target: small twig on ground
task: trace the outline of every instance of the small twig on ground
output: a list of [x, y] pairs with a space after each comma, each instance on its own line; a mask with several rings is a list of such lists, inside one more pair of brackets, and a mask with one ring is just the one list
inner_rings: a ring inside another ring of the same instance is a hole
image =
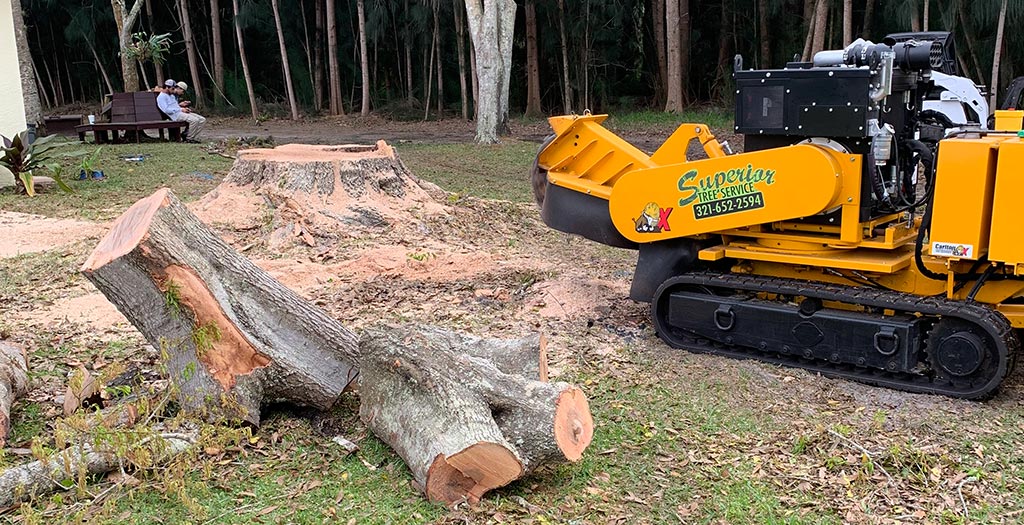
[[829, 434], [838, 438], [848, 445], [864, 454], [887, 478], [889, 484], [894, 484], [893, 478], [891, 476], [882, 465], [876, 461], [871, 453], [867, 449], [850, 439], [837, 432], [832, 429], [828, 429]]
[[290, 494], [282, 494], [272, 497], [259, 499], [260, 501], [233, 508], [218, 515], [204, 522], [203, 525], [208, 525], [216, 522], [222, 518], [230, 514], [240, 514], [241, 512], [260, 505], [263, 505], [269, 502], [292, 496]]
[[969, 512], [965, 499], [963, 495], [962, 490], [963, 485], [970, 482], [972, 483], [978, 481], [978, 478], [974, 476], [969, 476], [961, 481], [957, 486], [957, 490], [959, 498], [963, 508], [963, 516], [967, 519]]

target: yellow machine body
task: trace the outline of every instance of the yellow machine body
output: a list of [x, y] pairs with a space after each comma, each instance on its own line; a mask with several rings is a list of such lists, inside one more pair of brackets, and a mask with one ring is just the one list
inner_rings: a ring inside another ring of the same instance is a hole
[[[627, 240], [641, 244], [681, 238], [702, 239], [699, 260], [710, 262], [729, 260], [734, 264], [730, 272], [843, 284], [872, 281], [894, 290], [924, 296], [944, 295], [951, 299], [964, 299], [972, 291], [971, 283], [957, 283], [956, 276], [990, 264], [1007, 264], [1018, 275], [1024, 274], [1024, 212], [1019, 201], [1024, 194], [1024, 140], [1012, 133], [947, 139], [940, 142], [931, 233], [923, 263], [928, 270], [949, 276], [945, 282], [924, 276], [914, 262], [919, 221], [900, 214], [860, 221], [862, 157], [811, 143], [729, 155], [704, 124], [684, 124], [651, 156], [601, 126], [607, 115], [551, 117], [556, 136], [538, 155], [538, 166], [546, 171], [548, 183], [606, 201], [613, 228]], [[1024, 297], [1024, 280], [991, 280], [973, 296], [976, 301], [993, 305], [1016, 328], [1024, 328], [1024, 305], [1014, 299]], [[839, 220], [828, 224], [804, 222], [804, 218], [839, 209]], [[685, 152], [693, 140], [701, 145], [707, 158], [688, 159]]]

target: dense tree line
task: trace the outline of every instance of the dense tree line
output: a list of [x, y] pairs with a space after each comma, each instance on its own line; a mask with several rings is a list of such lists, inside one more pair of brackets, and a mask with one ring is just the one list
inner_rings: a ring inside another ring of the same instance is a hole
[[[45, 107], [100, 100], [104, 93], [154, 85], [168, 77], [190, 83], [196, 103], [206, 109], [259, 116], [272, 111], [290, 115], [384, 112], [431, 119], [440, 115], [472, 118], [478, 91], [475, 54], [464, 0], [21, 0], [40, 99]], [[678, 110], [695, 103], [729, 103], [733, 55], [742, 54], [747, 67], [780, 67], [795, 55], [810, 56], [815, 50], [839, 48], [860, 35], [879, 41], [888, 32], [919, 30], [954, 30], [963, 71], [981, 85], [995, 80], [1003, 86], [1024, 66], [1024, 32], [1014, 30], [1024, 19], [1024, 2], [1001, 0], [518, 0], [513, 33], [509, 112], [541, 114], [588, 109], [604, 111], [620, 107]]]

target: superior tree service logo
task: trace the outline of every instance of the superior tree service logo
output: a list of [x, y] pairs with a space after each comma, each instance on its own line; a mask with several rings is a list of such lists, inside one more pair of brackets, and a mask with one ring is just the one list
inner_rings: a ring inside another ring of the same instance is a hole
[[678, 190], [684, 194], [678, 201], [680, 207], [692, 205], [695, 220], [764, 207], [764, 198], [761, 189], [774, 183], [775, 170], [758, 168], [749, 164], [744, 168], [732, 169], [701, 177], [696, 169], [688, 171], [678, 180]]

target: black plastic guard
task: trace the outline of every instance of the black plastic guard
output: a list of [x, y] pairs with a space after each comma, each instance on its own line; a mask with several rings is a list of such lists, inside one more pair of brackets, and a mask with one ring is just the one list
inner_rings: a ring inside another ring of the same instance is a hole
[[614, 247], [632, 249], [637, 249], [638, 245], [622, 236], [613, 225], [609, 212], [608, 201], [555, 185], [549, 182], [546, 187], [541, 214], [543, 220], [549, 227], [562, 232], [579, 235], [590, 240]]
[[673, 239], [640, 245], [638, 259], [630, 291], [630, 299], [641, 302], [651, 302], [659, 286], [668, 279], [690, 271], [697, 260], [698, 248], [694, 241], [687, 239]]

